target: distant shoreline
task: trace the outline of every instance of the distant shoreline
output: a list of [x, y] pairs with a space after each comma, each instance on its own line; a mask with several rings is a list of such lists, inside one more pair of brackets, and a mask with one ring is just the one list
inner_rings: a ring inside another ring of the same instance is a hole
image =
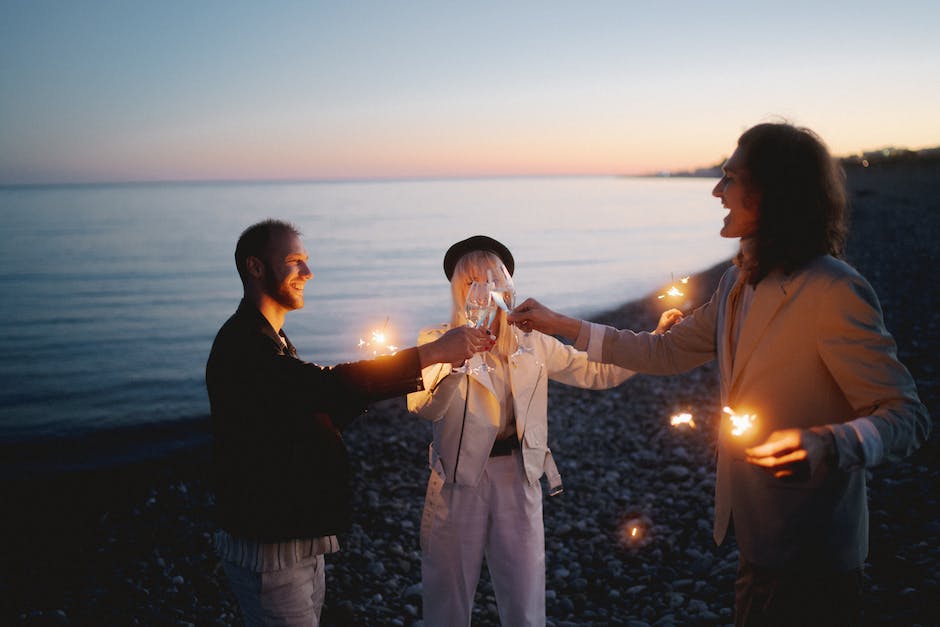
[[[439, 175], [323, 177], [301, 177], [249, 179], [168, 179], [117, 181], [0, 182], [0, 191], [12, 191], [24, 189], [59, 189], [108, 187], [161, 186], [261, 185], [320, 184], [408, 183], [412, 182], [537, 179], [583, 178], [708, 178], [721, 176], [722, 159], [715, 164], [688, 170], [670, 170], [632, 174], [604, 173], [550, 173]], [[915, 150], [891, 147], [868, 151], [855, 155], [838, 157], [844, 166], [874, 167], [893, 164], [909, 164], [913, 162], [940, 162], [940, 146]]]
[[[843, 167], [847, 170], [854, 168], [875, 168], [905, 166], [917, 164], [933, 164], [940, 163], [940, 147], [927, 148], [918, 150], [891, 147], [838, 158]], [[721, 177], [723, 159], [716, 164], [691, 170], [667, 171], [642, 175], [647, 177], [670, 178], [706, 178]]]

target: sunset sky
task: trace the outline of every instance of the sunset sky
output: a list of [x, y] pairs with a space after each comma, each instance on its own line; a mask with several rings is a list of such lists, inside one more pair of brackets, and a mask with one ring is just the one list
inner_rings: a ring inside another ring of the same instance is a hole
[[889, 146], [916, 148], [940, 145], [940, 3], [932, 1], [642, 2], [394, 2], [62, 1], [0, 0], [0, 184], [161, 180], [381, 178], [550, 174], [629, 174], [709, 165], [730, 152], [739, 133], [753, 123], [783, 118], [815, 129], [838, 155]]

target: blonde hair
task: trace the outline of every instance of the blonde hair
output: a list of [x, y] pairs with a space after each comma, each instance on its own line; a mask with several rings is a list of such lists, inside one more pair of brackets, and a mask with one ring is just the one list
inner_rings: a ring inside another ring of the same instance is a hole
[[[499, 257], [491, 252], [478, 250], [469, 252], [461, 257], [456, 264], [451, 281], [451, 290], [453, 303], [451, 324], [455, 326], [466, 325], [465, 303], [470, 284], [474, 281], [486, 282], [489, 274], [495, 280], [502, 276], [503, 264]], [[505, 312], [498, 308], [493, 322], [490, 326], [490, 330], [497, 338], [493, 352], [503, 358], [515, 352], [517, 346], [515, 336], [507, 321]]]

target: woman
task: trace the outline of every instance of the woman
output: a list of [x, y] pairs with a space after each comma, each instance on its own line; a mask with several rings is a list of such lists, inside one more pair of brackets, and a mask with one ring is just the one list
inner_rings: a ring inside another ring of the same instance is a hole
[[758, 416], [753, 436], [735, 436], [725, 415], [719, 433], [715, 506], [714, 538], [720, 544], [733, 524], [740, 553], [735, 602], [735, 625], [855, 625], [861, 621], [861, 568], [869, 548], [865, 469], [909, 455], [926, 440], [931, 424], [909, 372], [897, 359], [894, 341], [886, 329], [877, 297], [868, 282], [840, 258], [846, 233], [843, 174], [820, 139], [811, 131], [786, 124], [762, 124], [745, 131], [712, 193], [728, 211], [720, 235], [741, 240], [741, 253], [720, 282], [710, 301], [662, 336], [613, 329], [560, 315], [531, 300], [521, 304], [509, 319], [518, 326], [579, 339], [574, 344], [587, 350], [592, 359], [654, 374], [673, 374], [718, 359], [722, 406]]
[[[586, 354], [541, 333], [532, 333], [524, 341], [527, 350], [516, 352], [517, 341], [503, 311], [498, 312], [489, 330], [497, 337], [494, 348], [481, 356], [489, 369], [478, 368], [467, 374], [454, 373], [447, 363], [423, 369], [424, 391], [408, 395], [408, 409], [433, 423], [433, 441], [430, 447], [430, 474], [421, 526], [424, 621], [428, 627], [469, 625], [474, 595], [484, 555], [490, 571], [502, 625], [545, 625], [545, 560], [540, 477], [546, 473], [552, 495], [561, 491], [560, 477], [547, 444], [547, 379], [586, 388], [599, 389], [617, 386], [635, 373], [618, 367], [589, 362]], [[487, 236], [475, 236], [454, 244], [446, 253], [443, 266], [453, 294], [452, 327], [466, 324], [464, 305], [470, 284], [513, 273], [515, 263], [508, 248]], [[449, 329], [448, 325], [422, 331], [418, 344], [431, 341]]]

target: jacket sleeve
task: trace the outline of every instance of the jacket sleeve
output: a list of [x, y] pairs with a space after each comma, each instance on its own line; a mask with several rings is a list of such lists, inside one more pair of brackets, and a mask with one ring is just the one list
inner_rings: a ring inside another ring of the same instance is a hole
[[925, 442], [931, 430], [931, 421], [926, 408], [919, 399], [912, 376], [897, 358], [895, 342], [885, 327], [880, 304], [873, 289], [863, 277], [856, 275], [837, 277], [823, 293], [816, 323], [818, 353], [858, 417], [846, 423], [828, 425], [835, 435], [840, 467], [849, 470], [860, 467], [871, 467], [886, 461], [893, 462], [908, 456]]
[[586, 353], [564, 344], [553, 337], [538, 333], [538, 338], [549, 378], [565, 384], [588, 389], [604, 389], [617, 386], [633, 376], [636, 372], [613, 365], [590, 361]]
[[600, 324], [583, 322], [575, 346], [586, 351], [592, 361], [614, 364], [640, 373], [662, 375], [681, 373], [710, 361], [717, 356], [718, 314], [721, 300], [736, 277], [736, 268], [731, 268], [723, 277], [711, 299], [662, 335], [654, 335], [648, 332], [637, 333], [629, 330], [620, 330]]
[[[443, 417], [451, 403], [458, 397], [459, 384], [463, 377], [452, 373], [451, 364], [432, 364], [421, 371], [422, 385], [419, 390], [408, 395], [407, 400], [408, 410], [426, 420], [434, 421]], [[446, 327], [426, 329], [419, 333], [418, 346], [435, 340], [446, 331]]]
[[[409, 348], [390, 356], [326, 367], [276, 353], [276, 348], [256, 346], [250, 359], [240, 361], [244, 365], [240, 374], [246, 390], [272, 402], [274, 398], [306, 412], [347, 413], [358, 413], [371, 402], [404, 394], [421, 388], [420, 363], [416, 348]], [[260, 344], [269, 342], [266, 338], [260, 336], [254, 340]]]

